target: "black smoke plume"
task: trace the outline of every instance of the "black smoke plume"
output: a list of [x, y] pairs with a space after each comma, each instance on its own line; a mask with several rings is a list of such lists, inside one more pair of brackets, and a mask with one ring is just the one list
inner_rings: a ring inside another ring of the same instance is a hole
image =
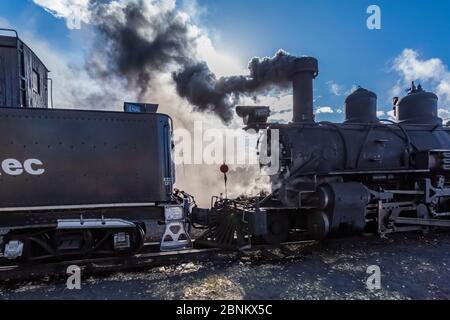
[[188, 101], [202, 111], [210, 110], [217, 114], [225, 123], [231, 120], [233, 115], [232, 110], [242, 95], [249, 95], [261, 92], [275, 85], [279, 87], [287, 86], [289, 78], [292, 74], [292, 68], [296, 57], [292, 56], [280, 49], [273, 58], [253, 58], [249, 64], [249, 75], [245, 76], [233, 76], [217, 78], [210, 70], [205, 62], [199, 62], [193, 65], [186, 66], [180, 71], [173, 74], [173, 78], [176, 84], [177, 91], [180, 96], [188, 99]]
[[287, 86], [292, 66], [296, 58], [280, 50], [273, 58], [253, 58], [249, 63], [249, 74], [244, 76], [217, 77], [209, 68], [206, 63], [195, 58], [195, 37], [189, 33], [190, 22], [181, 18], [176, 9], [164, 11], [157, 17], [148, 15], [148, 0], [134, 0], [119, 9], [111, 10], [110, 5], [111, 1], [99, 0], [90, 0], [91, 19], [97, 31], [97, 45], [90, 53], [87, 66], [90, 74], [107, 81], [111, 77], [118, 77], [126, 81], [128, 88], [137, 91], [142, 100], [154, 81], [161, 73], [171, 72], [178, 94], [189, 101], [198, 111], [214, 113], [225, 122], [229, 122], [233, 116], [233, 108], [242, 96], [258, 94], [275, 85], [279, 87]]
[[188, 34], [188, 25], [178, 16], [176, 11], [164, 11], [157, 17], [149, 17], [146, 13], [146, 1], [142, 0], [129, 2], [121, 9], [111, 10], [110, 1], [100, 0], [91, 0], [90, 5], [91, 19], [95, 25], [97, 46], [91, 49], [87, 67], [90, 73], [107, 81], [109, 77], [114, 76], [124, 78], [130, 89], [137, 89], [141, 99], [151, 86], [151, 82], [162, 72], [169, 70], [172, 65], [186, 65], [192, 62], [189, 57], [192, 55], [191, 40]]

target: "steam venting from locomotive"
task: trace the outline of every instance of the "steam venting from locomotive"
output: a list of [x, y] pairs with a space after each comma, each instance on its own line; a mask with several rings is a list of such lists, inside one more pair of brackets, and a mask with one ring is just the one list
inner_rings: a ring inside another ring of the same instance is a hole
[[[303, 95], [294, 94], [295, 119], [312, 119], [312, 78], [316, 75], [317, 63], [314, 59], [300, 59], [280, 50], [271, 58], [253, 58], [248, 64], [249, 74], [217, 78], [205, 62], [197, 58], [195, 44], [196, 36], [188, 19], [174, 9], [161, 11], [158, 16], [150, 14], [149, 4], [144, 1], [132, 1], [121, 7], [113, 7], [109, 1], [90, 0], [91, 19], [96, 27], [98, 45], [89, 54], [87, 68], [90, 74], [104, 81], [111, 77], [123, 78], [130, 89], [137, 90], [139, 98], [143, 100], [151, 87], [153, 81], [162, 73], [170, 71], [179, 96], [188, 100], [200, 112], [210, 111], [217, 115], [223, 122], [228, 123], [233, 117], [233, 109], [242, 96], [252, 96], [273, 88], [288, 88], [294, 79], [294, 91], [302, 91]], [[293, 79], [293, 70], [299, 71]]]

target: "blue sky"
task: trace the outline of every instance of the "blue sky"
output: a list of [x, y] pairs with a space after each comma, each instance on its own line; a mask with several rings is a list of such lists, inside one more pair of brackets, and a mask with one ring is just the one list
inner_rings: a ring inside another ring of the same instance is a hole
[[[399, 80], [399, 73], [391, 69], [394, 61], [406, 47], [415, 50], [423, 60], [438, 58], [443, 66], [450, 64], [450, 1], [443, 0], [427, 1], [410, 0], [380, 1], [350, 0], [335, 1], [325, 0], [197, 0], [198, 5], [205, 10], [196, 23], [209, 32], [217, 51], [228, 53], [240, 60], [242, 66], [253, 56], [267, 56], [272, 55], [281, 48], [293, 54], [316, 56], [320, 63], [320, 75], [316, 82], [317, 106], [331, 106], [334, 110], [343, 105], [345, 94], [353, 85], [360, 85], [378, 93], [380, 109], [390, 110], [389, 103], [392, 89]], [[12, 26], [22, 32], [31, 31], [60, 51], [82, 56], [85, 51], [82, 31], [69, 31], [64, 20], [56, 18], [29, 0], [0, 0], [0, 17], [9, 21]], [[370, 30], [366, 28], [367, 6], [375, 4], [381, 8], [382, 20], [382, 30]], [[332, 83], [340, 87], [340, 95], [333, 94], [330, 89]], [[340, 119], [340, 114], [327, 114], [328, 119]], [[440, 82], [434, 78], [434, 84], [430, 82], [430, 87]]]

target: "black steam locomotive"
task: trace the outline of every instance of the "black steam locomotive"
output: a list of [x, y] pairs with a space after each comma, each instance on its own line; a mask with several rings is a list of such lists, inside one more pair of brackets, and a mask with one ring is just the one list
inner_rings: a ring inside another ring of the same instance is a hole
[[[414, 85], [403, 99], [393, 98], [396, 121], [377, 119], [377, 95], [361, 87], [348, 96], [345, 102], [345, 123], [315, 122], [313, 111], [313, 81], [318, 75], [318, 62], [315, 58], [305, 57], [297, 59], [296, 66], [292, 71], [294, 101], [293, 120], [290, 124], [266, 123], [271, 110], [267, 107], [238, 107], [237, 112], [244, 120], [247, 130], [264, 130], [262, 145], [267, 146], [268, 153], [276, 157], [279, 168], [271, 177], [272, 183], [272, 194], [242, 203], [218, 201], [216, 216], [228, 213], [228, 217], [216, 218], [211, 229], [204, 240], [230, 246], [240, 239], [241, 246], [249, 243], [246, 239], [252, 238], [275, 244], [286, 241], [295, 235], [314, 239], [367, 232], [378, 233], [382, 236], [394, 232], [418, 230], [425, 231], [438, 227], [450, 227], [450, 128], [443, 124], [437, 113], [438, 96]], [[271, 151], [270, 137], [275, 134], [279, 135], [279, 148]], [[215, 209], [209, 214], [214, 215]]]
[[[159, 237], [160, 251], [172, 251], [205, 246], [228, 248], [241, 248], [257, 243], [277, 244], [294, 239], [321, 239], [325, 237], [366, 232], [378, 233], [383, 236], [392, 232], [415, 230], [425, 231], [438, 227], [450, 227], [450, 130], [437, 115], [437, 96], [413, 85], [407, 97], [394, 100], [397, 121], [378, 120], [377, 115], [377, 96], [361, 87], [346, 99], [346, 121], [342, 124], [314, 121], [313, 106], [313, 80], [318, 74], [318, 61], [313, 58], [298, 58], [292, 72], [294, 99], [294, 118], [291, 124], [268, 123], [269, 107], [238, 107], [237, 112], [244, 120], [246, 128], [264, 132], [259, 145], [269, 147], [267, 151], [280, 166], [272, 177], [272, 192], [263, 196], [233, 199], [214, 198], [211, 209], [199, 209], [190, 195], [174, 190], [175, 174], [173, 162], [172, 122], [169, 116], [156, 113], [158, 106], [126, 102], [124, 112], [116, 112], [48, 109], [48, 70], [35, 54], [15, 35], [0, 37], [0, 224], [0, 259], [36, 261], [69, 256], [116, 255], [133, 254], [141, 250], [151, 233], [162, 223], [163, 229]], [[191, 226], [204, 230], [193, 242], [189, 230]], [[278, 147], [270, 148], [273, 135], [279, 135]]]

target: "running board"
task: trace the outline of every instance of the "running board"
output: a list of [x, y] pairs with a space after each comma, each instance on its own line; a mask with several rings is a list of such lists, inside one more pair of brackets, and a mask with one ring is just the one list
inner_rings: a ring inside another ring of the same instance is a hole
[[57, 230], [84, 229], [117, 229], [132, 228], [133, 230], [137, 226], [132, 222], [121, 219], [83, 219], [82, 217], [79, 219], [63, 219], [57, 220]]
[[397, 224], [417, 225], [426, 226], [432, 226], [450, 228], [450, 220], [430, 219], [411, 218], [401, 217], [397, 217], [394, 222]]

